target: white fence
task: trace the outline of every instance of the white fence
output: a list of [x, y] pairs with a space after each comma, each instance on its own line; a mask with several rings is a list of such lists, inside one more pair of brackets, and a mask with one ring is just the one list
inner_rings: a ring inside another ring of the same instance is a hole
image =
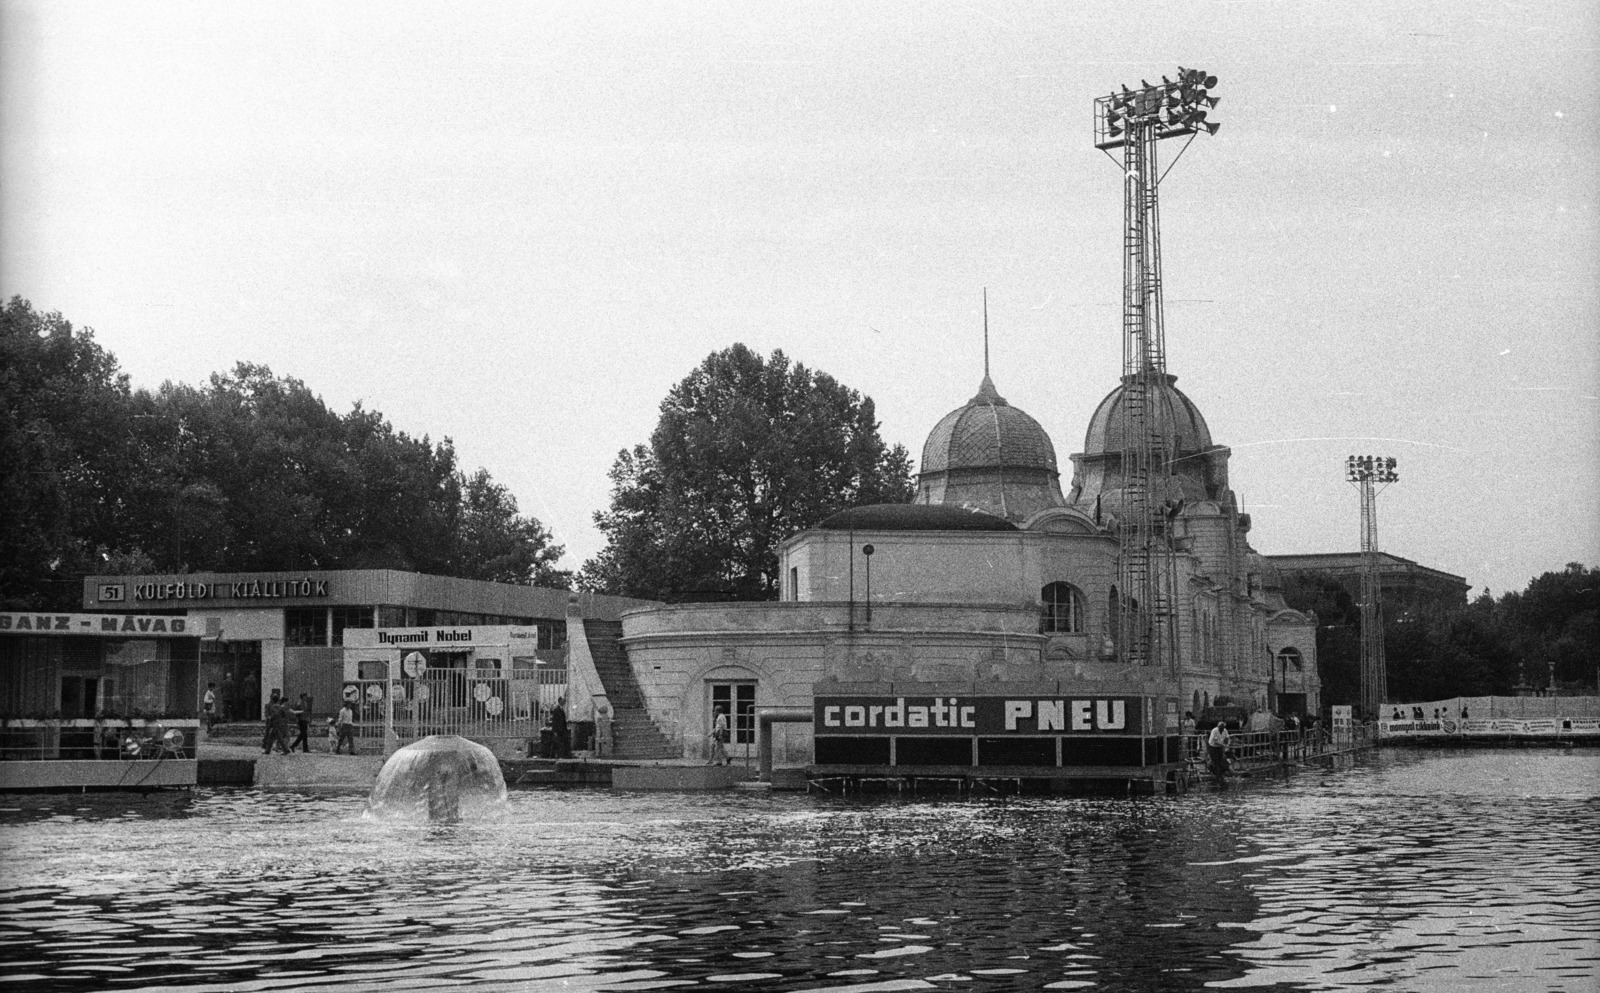
[[356, 704], [357, 739], [362, 751], [387, 750], [436, 734], [455, 734], [487, 745], [497, 751], [521, 750], [527, 741], [538, 738], [541, 719], [567, 691], [566, 669], [514, 672], [510, 678], [483, 675], [469, 670], [426, 669], [417, 677], [345, 680], [343, 698]]
[[1389, 703], [1383, 705], [1378, 723], [1381, 737], [1387, 739], [1460, 739], [1508, 737], [1600, 739], [1600, 697], [1551, 697], [1461, 697], [1423, 703]]

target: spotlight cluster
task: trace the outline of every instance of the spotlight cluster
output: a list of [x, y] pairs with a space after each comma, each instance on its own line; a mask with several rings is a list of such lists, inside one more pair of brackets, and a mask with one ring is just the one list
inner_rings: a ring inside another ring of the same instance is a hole
[[1399, 477], [1396, 471], [1397, 460], [1392, 457], [1365, 455], [1350, 455], [1346, 461], [1346, 477], [1349, 482], [1360, 482], [1369, 481], [1383, 483], [1397, 482]]
[[1121, 146], [1127, 142], [1129, 132], [1144, 127], [1152, 127], [1156, 138], [1198, 133], [1216, 134], [1221, 124], [1207, 120], [1208, 112], [1216, 107], [1220, 98], [1209, 95], [1218, 79], [1202, 70], [1180, 68], [1175, 81], [1164, 76], [1158, 85], [1141, 80], [1141, 87], [1136, 90], [1123, 86], [1120, 91], [1095, 99], [1096, 146], [1103, 149]]

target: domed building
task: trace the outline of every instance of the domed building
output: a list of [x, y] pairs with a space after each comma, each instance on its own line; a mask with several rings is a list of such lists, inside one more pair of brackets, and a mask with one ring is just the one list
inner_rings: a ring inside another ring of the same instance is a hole
[[[1123, 510], [1126, 381], [1107, 395], [1092, 415], [1068, 494], [1062, 492], [1054, 444], [1037, 420], [1004, 399], [986, 373], [975, 396], [937, 421], [925, 441], [913, 504], [851, 508], [787, 539], [779, 549], [784, 595], [778, 603], [670, 605], [629, 611], [621, 641], [653, 720], [691, 756], [702, 753], [715, 706], [726, 704], [735, 717], [736, 743], [754, 744], [757, 710], [784, 711], [800, 723], [776, 726], [772, 745], [779, 761], [881, 766], [965, 765], [960, 744], [929, 744], [914, 734], [825, 727], [830, 714], [847, 723], [857, 710], [870, 728], [874, 713], [894, 716], [895, 701], [975, 699], [972, 766], [1038, 763], [1063, 769], [1114, 753], [1111, 744], [1078, 743], [1069, 734], [1047, 747], [1057, 708], [1076, 704], [1141, 709], [1142, 743], [1116, 761], [1148, 766], [1188, 710], [1197, 715], [1219, 699], [1272, 710], [1316, 713], [1320, 707], [1314, 648], [1315, 618], [1286, 608], [1264, 559], [1248, 545], [1249, 517], [1238, 512], [1227, 476], [1228, 448], [1215, 444], [1199, 408], [1165, 375], [1154, 391], [1158, 446], [1171, 467], [1167, 492], [1157, 495], [1172, 521], [1161, 563], [1170, 577], [1169, 631], [1175, 636], [1176, 661], [1140, 664], [1118, 649], [1119, 515]], [[981, 709], [1008, 692], [1006, 716], [984, 726]], [[1032, 736], [1014, 737], [1019, 713], [1037, 707]]]

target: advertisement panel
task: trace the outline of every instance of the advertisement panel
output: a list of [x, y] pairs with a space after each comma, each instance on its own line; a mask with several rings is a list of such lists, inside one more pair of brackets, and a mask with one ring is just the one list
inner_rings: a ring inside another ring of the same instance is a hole
[[1070, 697], [1024, 696], [851, 696], [819, 696], [814, 699], [814, 733], [819, 736], [969, 736], [1044, 735], [1143, 735], [1151, 725], [1150, 700], [1136, 696], [1092, 696]]

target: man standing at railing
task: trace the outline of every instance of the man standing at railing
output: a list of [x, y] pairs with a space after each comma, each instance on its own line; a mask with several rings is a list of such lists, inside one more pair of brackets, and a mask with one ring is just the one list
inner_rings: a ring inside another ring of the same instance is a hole
[[1225, 776], [1228, 770], [1227, 755], [1227, 750], [1229, 743], [1229, 734], [1224, 722], [1219, 720], [1211, 731], [1208, 737], [1208, 762], [1214, 774], [1219, 777]]

